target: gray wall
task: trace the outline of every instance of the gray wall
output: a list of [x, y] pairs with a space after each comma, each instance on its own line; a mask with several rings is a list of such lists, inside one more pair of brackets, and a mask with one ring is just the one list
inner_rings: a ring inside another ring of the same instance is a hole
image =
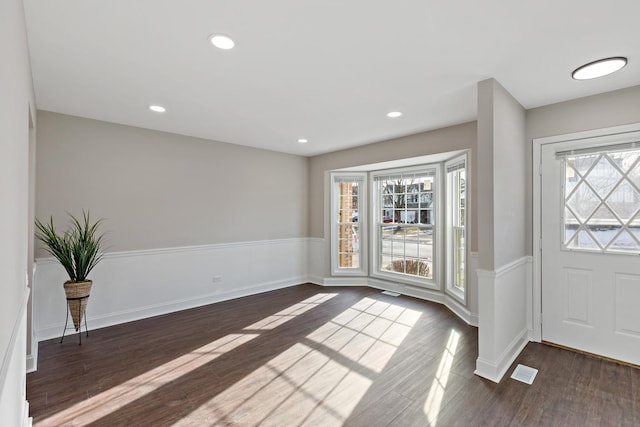
[[[640, 85], [630, 88], [582, 98], [528, 110], [526, 116], [527, 122], [526, 137], [530, 145], [533, 139], [564, 134], [635, 123], [640, 123]], [[526, 238], [528, 254], [533, 254], [532, 229], [533, 225], [532, 216], [533, 209], [532, 168], [532, 148], [528, 148], [526, 165], [527, 209], [527, 234]]]
[[525, 164], [527, 160], [526, 127], [526, 114], [524, 109], [499, 83], [495, 82], [494, 101], [494, 144], [493, 148], [494, 168], [494, 205], [493, 210], [495, 267], [503, 266], [513, 261], [520, 259], [526, 255], [526, 192]]
[[472, 251], [477, 250], [476, 202], [477, 198], [473, 197], [476, 193], [475, 164], [476, 152], [476, 121], [449, 127], [349, 149], [312, 157], [309, 164], [310, 226], [310, 237], [329, 237], [324, 235], [325, 189], [325, 171], [395, 160], [466, 149], [471, 149], [471, 218], [470, 225], [471, 231], [470, 242]]
[[2, 0], [0, 4], [0, 102], [0, 287], [2, 293], [0, 307], [0, 424], [9, 426], [22, 425], [25, 396], [24, 382], [27, 333], [26, 326], [26, 289], [25, 276], [29, 274], [28, 261], [30, 219], [29, 212], [29, 162], [30, 108], [35, 105], [32, 85], [22, 0]]
[[501, 267], [526, 255], [526, 179], [524, 173], [527, 159], [526, 128], [526, 111], [495, 79], [488, 79], [478, 83], [478, 110], [479, 192], [479, 244], [482, 249], [479, 254], [479, 268], [492, 270]]
[[83, 209], [90, 209], [92, 216], [105, 218], [104, 229], [109, 231], [109, 251], [121, 251], [299, 237], [306, 237], [308, 233], [308, 158], [92, 120], [42, 111], [38, 111], [36, 214], [39, 219], [47, 219], [52, 214], [56, 223], [65, 224], [67, 211], [79, 216]]
[[494, 188], [494, 173], [493, 143], [494, 123], [494, 80], [490, 79], [478, 83], [478, 103], [477, 118], [478, 138], [477, 142], [478, 152], [477, 158], [478, 171], [477, 175], [478, 187], [477, 197], [478, 201], [477, 219], [478, 223], [478, 246], [483, 249], [478, 253], [478, 267], [493, 270], [494, 262]]

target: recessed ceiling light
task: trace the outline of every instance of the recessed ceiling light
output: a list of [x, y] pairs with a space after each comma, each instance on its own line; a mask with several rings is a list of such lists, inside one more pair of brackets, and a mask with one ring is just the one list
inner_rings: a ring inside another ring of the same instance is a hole
[[149, 110], [159, 113], [162, 113], [166, 111], [166, 108], [162, 106], [158, 105], [151, 105], [147, 108], [149, 108]]
[[303, 138], [301, 138], [296, 141], [299, 143], [304, 144], [308, 143], [308, 140]]
[[572, 77], [577, 80], [581, 80], [592, 79], [608, 75], [617, 71], [624, 67], [627, 63], [627, 58], [623, 57], [613, 57], [599, 60], [583, 65], [572, 72]]
[[223, 50], [230, 50], [235, 46], [235, 42], [228, 36], [223, 34], [214, 34], [209, 37], [211, 43], [216, 47]]
[[394, 111], [387, 113], [387, 117], [394, 118], [396, 118], [402, 116], [403, 113], [398, 111]]

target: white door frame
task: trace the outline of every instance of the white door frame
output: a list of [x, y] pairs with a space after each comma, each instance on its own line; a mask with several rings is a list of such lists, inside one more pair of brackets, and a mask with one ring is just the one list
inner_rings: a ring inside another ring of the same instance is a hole
[[611, 127], [541, 138], [533, 139], [533, 163], [532, 167], [533, 193], [533, 232], [532, 236], [533, 244], [533, 288], [530, 293], [532, 306], [532, 328], [530, 340], [540, 342], [542, 339], [542, 321], [541, 308], [542, 304], [541, 261], [541, 253], [542, 247], [541, 243], [542, 221], [541, 223], [542, 208], [541, 178], [542, 178], [541, 157], [542, 147], [545, 145], [575, 140], [640, 131], [640, 123]]

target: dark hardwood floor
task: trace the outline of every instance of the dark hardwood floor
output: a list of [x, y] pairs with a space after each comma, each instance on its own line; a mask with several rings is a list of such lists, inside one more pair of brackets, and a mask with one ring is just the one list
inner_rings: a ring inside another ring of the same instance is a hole
[[[35, 426], [225, 426], [229, 425], [314, 426], [490, 426], [640, 426], [640, 370], [542, 344], [530, 343], [498, 385], [473, 375], [477, 353], [477, 330], [465, 324], [442, 306], [403, 296], [391, 297], [369, 288], [328, 288], [303, 285], [94, 331], [79, 346], [75, 335], [67, 337], [62, 345], [56, 339], [40, 343], [38, 371], [27, 375], [27, 395]], [[518, 362], [540, 370], [532, 386], [508, 378]]]

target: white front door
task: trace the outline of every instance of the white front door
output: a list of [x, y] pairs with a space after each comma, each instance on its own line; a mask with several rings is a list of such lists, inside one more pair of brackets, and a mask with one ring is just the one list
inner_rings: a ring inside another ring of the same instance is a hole
[[619, 360], [640, 365], [640, 144], [634, 149], [634, 142], [640, 141], [640, 132], [541, 145], [541, 182], [542, 340]]

